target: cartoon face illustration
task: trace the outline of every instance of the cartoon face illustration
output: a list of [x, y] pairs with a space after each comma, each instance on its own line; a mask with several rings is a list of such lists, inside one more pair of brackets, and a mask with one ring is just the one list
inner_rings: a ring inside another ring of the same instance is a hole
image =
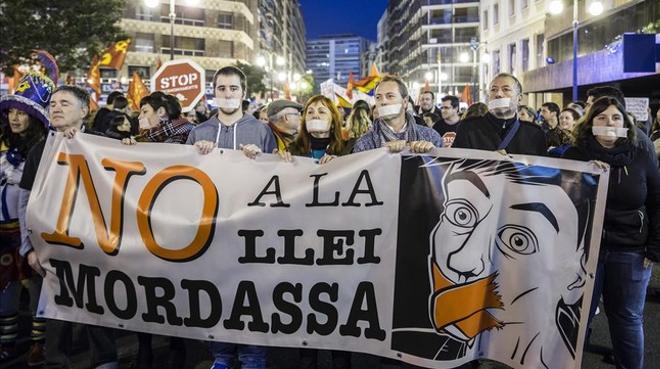
[[[449, 164], [442, 180], [444, 196], [444, 209], [430, 236], [431, 256], [428, 270], [432, 289], [429, 301], [429, 315], [436, 332], [466, 343], [469, 348], [484, 335], [493, 336], [505, 331], [507, 339], [490, 339], [487, 350], [508, 352], [512, 360], [532, 362], [537, 359], [539, 368], [566, 355], [575, 356], [579, 307], [583, 293], [584, 267], [576, 274], [575, 261], [584, 263], [583, 231], [584, 220], [569, 194], [561, 185], [559, 171], [548, 168], [519, 168], [508, 162], [462, 160]], [[551, 307], [545, 313], [529, 309], [529, 305]]]

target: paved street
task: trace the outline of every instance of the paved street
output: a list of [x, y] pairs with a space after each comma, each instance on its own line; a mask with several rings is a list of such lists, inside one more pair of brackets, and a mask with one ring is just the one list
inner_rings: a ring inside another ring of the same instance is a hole
[[[645, 340], [646, 369], [660, 369], [660, 351], [658, 343], [660, 339], [660, 267], [655, 266], [650, 290], [653, 291], [647, 300], [645, 315], [646, 319], [645, 324], [646, 342]], [[186, 369], [207, 369], [211, 362], [205, 346], [201, 342], [187, 341], [188, 357], [186, 364]], [[137, 349], [137, 339], [135, 335], [128, 333], [120, 333], [118, 338], [121, 362], [121, 368], [130, 368]], [[594, 320], [594, 330], [592, 342], [597, 349], [603, 349], [611, 346], [607, 324], [604, 314], [600, 314]], [[614, 366], [602, 362], [602, 355], [587, 352], [584, 356], [582, 369], [603, 369], [614, 368]], [[167, 339], [161, 337], [154, 339], [155, 355], [156, 359], [155, 368], [164, 368], [167, 355]], [[77, 349], [78, 353], [74, 359], [74, 368], [83, 369], [88, 367], [87, 353], [82, 346]], [[24, 358], [20, 358], [0, 368], [16, 369], [25, 367], [19, 363]], [[22, 330], [27, 333], [27, 316], [22, 323]], [[482, 368], [494, 368], [500, 366], [485, 364]], [[22, 341], [21, 349], [27, 350], [27, 342]], [[83, 345], [82, 341], [77, 345]]]

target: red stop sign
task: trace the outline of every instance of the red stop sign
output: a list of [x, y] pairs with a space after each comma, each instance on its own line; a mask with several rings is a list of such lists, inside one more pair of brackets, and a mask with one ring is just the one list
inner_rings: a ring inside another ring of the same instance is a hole
[[160, 91], [177, 97], [181, 105], [183, 112], [187, 112], [193, 109], [197, 103], [201, 100], [205, 92], [205, 70], [192, 60], [186, 59], [170, 60], [162, 65], [151, 78], [151, 85], [152, 91]]

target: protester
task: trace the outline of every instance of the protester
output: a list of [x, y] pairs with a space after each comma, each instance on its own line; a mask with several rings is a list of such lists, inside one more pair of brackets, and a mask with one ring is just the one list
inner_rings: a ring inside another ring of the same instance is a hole
[[[186, 144], [195, 145], [200, 154], [204, 155], [209, 153], [215, 148], [242, 150], [246, 156], [253, 159], [262, 152], [271, 153], [276, 147], [273, 135], [269, 127], [255, 119], [253, 115], [245, 115], [241, 108], [241, 101], [245, 98], [247, 91], [246, 76], [238, 67], [228, 66], [220, 69], [214, 74], [213, 85], [218, 114], [194, 128], [188, 137]], [[265, 369], [267, 350], [262, 347], [221, 342], [209, 342], [209, 348], [214, 360], [213, 369], [227, 369], [232, 367], [237, 354], [244, 368], [255, 369]]]
[[457, 96], [447, 95], [441, 99], [442, 104], [440, 108], [441, 110], [442, 119], [437, 121], [433, 127], [434, 130], [439, 133], [443, 140], [443, 147], [451, 147], [456, 135], [456, 130], [460, 122], [459, 109], [459, 100]]
[[[72, 138], [80, 131], [84, 131], [83, 121], [89, 112], [89, 94], [84, 90], [76, 86], [64, 85], [57, 88], [52, 95], [49, 105], [49, 115], [51, 127], [59, 132], [63, 132], [67, 138]], [[21, 228], [21, 255], [26, 258], [30, 267], [43, 277], [46, 274], [30, 241], [26, 227], [26, 209], [30, 193], [32, 189], [45, 146], [44, 140], [34, 146], [28, 155], [20, 182], [19, 207], [19, 217]], [[72, 349], [73, 331], [74, 324], [70, 322], [52, 319], [48, 319], [46, 326], [45, 351], [47, 368], [69, 368]], [[108, 328], [90, 325], [85, 325], [91, 353], [89, 357], [92, 368], [98, 368], [109, 369], [118, 368], [117, 353], [112, 330]]]
[[109, 122], [108, 129], [101, 134], [106, 137], [120, 140], [130, 138], [132, 134], [132, 127], [137, 124], [138, 124], [134, 118], [124, 113], [116, 112], [112, 112], [108, 117]]
[[417, 110], [416, 114], [424, 119], [425, 122], [428, 127], [433, 128], [436, 123], [442, 119], [441, 112], [435, 105], [435, 95], [432, 91], [428, 90], [423, 90], [419, 98], [420, 105]]
[[550, 131], [556, 128], [559, 122], [560, 107], [556, 103], [552, 102], [547, 102], [541, 105], [540, 114], [542, 120], [541, 126], [546, 134]]
[[368, 103], [363, 100], [359, 100], [354, 103], [353, 108], [347, 120], [350, 129], [347, 134], [345, 140], [355, 139], [359, 138], [372, 128], [372, 122], [369, 116], [371, 110]]
[[643, 315], [646, 290], [651, 274], [651, 263], [660, 261], [660, 175], [657, 158], [652, 147], [630, 120], [623, 105], [617, 98], [607, 96], [593, 100], [585, 118], [575, 129], [575, 146], [566, 151], [564, 158], [587, 161], [591, 160], [597, 166], [610, 172], [602, 239], [590, 314], [592, 318], [602, 294], [614, 350], [614, 357], [617, 368], [640, 369], [644, 368], [644, 350]]
[[547, 134], [547, 140], [549, 148], [549, 155], [555, 157], [561, 157], [566, 150], [573, 144], [573, 130], [575, 125], [580, 118], [580, 114], [572, 108], [566, 108], [561, 111], [558, 126], [551, 130]]
[[518, 116], [521, 122], [524, 122], [535, 123], [536, 117], [536, 115], [533, 109], [526, 105], [523, 105], [518, 108]]
[[114, 100], [112, 106], [112, 111], [119, 112], [127, 114], [131, 113], [128, 101], [128, 99], [122, 95], [123, 96], [117, 96]]
[[32, 318], [32, 327], [31, 346], [27, 358], [27, 365], [31, 367], [40, 365], [45, 361], [43, 347], [45, 335], [45, 319], [35, 317], [41, 284], [41, 276], [33, 274], [25, 259], [18, 256], [21, 243], [21, 235], [19, 221], [19, 185], [27, 156], [30, 149], [44, 139], [49, 124], [46, 109], [55, 86], [49, 78], [39, 73], [31, 72], [22, 78], [18, 84], [25, 87], [14, 95], [3, 96], [0, 100], [0, 118], [3, 122], [0, 127], [0, 203], [2, 210], [0, 214], [0, 258], [3, 270], [0, 274], [0, 364], [17, 357], [16, 343], [19, 333], [18, 312], [21, 284], [27, 287], [30, 299], [30, 310]]
[[357, 140], [353, 151], [358, 152], [375, 149], [382, 147], [388, 147], [391, 152], [399, 152], [409, 145], [412, 152], [429, 152], [435, 147], [442, 147], [442, 140], [436, 131], [423, 125], [416, 124], [414, 116], [408, 112], [409, 103], [407, 86], [399, 77], [385, 76], [377, 86], [375, 90], [376, 110], [377, 118], [372, 129]]
[[572, 132], [579, 119], [581, 118], [581, 114], [577, 111], [572, 108], [565, 108], [560, 112], [559, 127], [562, 129], [567, 131]]
[[518, 120], [517, 115], [518, 106], [522, 97], [522, 85], [512, 74], [500, 73], [489, 83], [488, 102], [489, 112], [483, 117], [470, 118], [462, 122], [457, 129], [455, 141], [451, 147], [458, 148], [467, 148], [487, 150], [503, 150], [508, 154], [547, 155], [547, 147], [545, 135], [539, 126], [535, 124]]
[[275, 138], [278, 152], [287, 152], [290, 144], [294, 142], [300, 129], [301, 121], [301, 113], [303, 106], [295, 102], [288, 100], [276, 100], [268, 105], [267, 113], [268, 119], [268, 126], [270, 127]]
[[140, 102], [140, 106], [139, 123], [140, 131], [139, 135], [134, 138], [137, 142], [185, 143], [189, 134], [194, 127], [187, 119], [181, 116], [181, 107], [176, 97], [159, 92], [155, 92], [150, 95], [144, 97]]
[[476, 102], [468, 107], [465, 112], [461, 115], [461, 120], [465, 120], [471, 118], [477, 117], [481, 117], [485, 116], [488, 112], [488, 107], [485, 103], [481, 102]]
[[96, 113], [93, 119], [92, 127], [95, 131], [100, 132], [104, 132], [107, 128], [107, 124], [106, 115], [112, 111], [113, 111], [114, 107], [113, 105], [115, 98], [124, 96], [121, 91], [112, 91], [108, 96], [106, 100], [106, 106], [99, 109]]
[[267, 124], [269, 122], [268, 119], [268, 113], [267, 111], [268, 105], [264, 105], [257, 109], [253, 115], [254, 115], [256, 119], [262, 122]]
[[660, 103], [655, 104], [651, 105], [650, 114], [650, 118], [653, 122], [651, 133], [650, 137], [652, 142], [654, 143], [656, 154], [660, 160]]
[[[181, 116], [181, 107], [176, 97], [159, 92], [155, 92], [140, 100], [140, 109], [139, 122], [141, 133], [134, 139], [130, 137], [122, 137], [122, 143], [132, 145], [138, 142], [169, 143], [181, 144], [185, 143], [194, 125]], [[139, 332], [138, 337], [138, 350], [135, 367], [139, 369], [150, 369], [153, 363], [152, 334]], [[168, 368], [182, 368], [185, 362], [186, 352], [184, 339], [177, 337], [169, 337]], [[123, 130], [117, 134], [109, 133], [114, 138], [125, 136], [127, 132]], [[127, 126], [124, 122], [122, 127]]]
[[322, 164], [326, 163], [336, 157], [351, 153], [354, 141], [345, 142], [342, 137], [340, 116], [331, 100], [322, 95], [317, 95], [310, 98], [304, 107], [301, 128], [297, 138], [289, 148], [292, 155], [311, 157], [318, 160]]

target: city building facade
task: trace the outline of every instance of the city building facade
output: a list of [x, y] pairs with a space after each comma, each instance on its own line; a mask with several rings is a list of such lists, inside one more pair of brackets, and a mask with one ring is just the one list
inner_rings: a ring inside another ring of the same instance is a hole
[[[307, 41], [306, 48], [307, 68], [313, 72], [316, 87], [328, 79], [332, 79], [337, 83], [341, 85], [346, 85], [349, 79], [351, 72], [356, 79], [368, 73], [368, 69], [364, 70], [366, 64], [364, 54], [369, 52], [369, 40], [355, 35], [345, 34], [343, 35], [330, 35]], [[375, 58], [375, 49], [372, 53]]]
[[479, 39], [479, 0], [391, 0], [388, 5], [386, 26], [387, 34], [384, 44], [383, 69], [387, 73], [400, 75], [413, 86], [427, 82], [435, 92], [440, 91], [439, 95], [450, 94], [461, 94], [466, 87], [476, 88], [478, 84], [479, 67], [479, 50], [481, 46]]

